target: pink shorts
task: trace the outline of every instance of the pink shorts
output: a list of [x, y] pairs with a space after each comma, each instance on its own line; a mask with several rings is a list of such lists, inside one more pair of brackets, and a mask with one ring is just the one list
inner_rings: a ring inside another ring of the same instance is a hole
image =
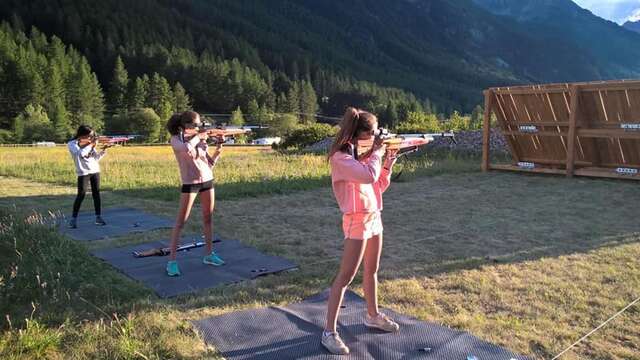
[[343, 214], [343, 230], [345, 239], [365, 240], [377, 235], [382, 234], [383, 229], [380, 212], [373, 212], [369, 213], [359, 213]]

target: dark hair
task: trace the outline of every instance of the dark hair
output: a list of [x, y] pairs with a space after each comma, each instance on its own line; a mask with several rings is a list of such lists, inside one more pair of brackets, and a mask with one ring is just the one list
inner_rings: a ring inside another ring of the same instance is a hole
[[168, 132], [172, 135], [179, 135], [181, 131], [185, 129], [186, 125], [194, 123], [197, 118], [199, 118], [199, 113], [192, 111], [184, 111], [186, 112], [178, 113], [174, 114], [168, 121], [166, 125]]
[[73, 140], [75, 140], [83, 136], [95, 134], [94, 130], [88, 125], [80, 125], [77, 130], [76, 134], [73, 138]]
[[340, 129], [338, 132], [329, 152], [328, 157], [329, 158], [338, 151], [347, 152], [348, 143], [363, 132], [370, 132], [373, 128], [375, 122], [377, 122], [377, 118], [374, 114], [351, 107], [348, 107], [340, 124]]

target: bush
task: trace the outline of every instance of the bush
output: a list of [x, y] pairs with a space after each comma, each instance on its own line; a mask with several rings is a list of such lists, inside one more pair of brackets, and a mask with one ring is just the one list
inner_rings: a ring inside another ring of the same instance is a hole
[[142, 135], [147, 143], [157, 142], [161, 136], [161, 131], [166, 132], [163, 128], [160, 118], [152, 108], [142, 108], [129, 113], [129, 119], [128, 130], [133, 134]]
[[320, 124], [316, 123], [298, 128], [290, 133], [286, 138], [281, 147], [284, 148], [301, 148], [315, 143], [329, 137], [335, 136], [337, 129], [327, 124]]
[[458, 111], [454, 111], [447, 122], [444, 123], [444, 130], [458, 132], [460, 131], [471, 130], [471, 117], [467, 116], [461, 116]]
[[442, 131], [441, 125], [435, 114], [429, 114], [421, 112], [409, 112], [406, 120], [399, 124], [396, 130], [399, 133], [431, 133], [438, 132]]
[[26, 107], [24, 111], [15, 118], [15, 132], [18, 137], [21, 134], [19, 141], [27, 143], [41, 141], [51, 141], [56, 139], [52, 134], [52, 130], [51, 123], [46, 112], [42, 106], [29, 104]]
[[17, 142], [13, 132], [9, 130], [1, 129], [0, 130], [0, 144], [4, 144], [15, 143]]

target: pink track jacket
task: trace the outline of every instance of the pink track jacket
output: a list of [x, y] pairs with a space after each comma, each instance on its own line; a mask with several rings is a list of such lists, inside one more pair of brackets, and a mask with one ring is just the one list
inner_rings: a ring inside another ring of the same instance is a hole
[[345, 214], [374, 212], [383, 210], [382, 193], [390, 186], [391, 168], [396, 159], [387, 159], [383, 168], [382, 163], [383, 149], [378, 150], [362, 162], [354, 158], [353, 154], [354, 148], [352, 144], [350, 153], [337, 151], [330, 159], [332, 185], [333, 191], [341, 211]]

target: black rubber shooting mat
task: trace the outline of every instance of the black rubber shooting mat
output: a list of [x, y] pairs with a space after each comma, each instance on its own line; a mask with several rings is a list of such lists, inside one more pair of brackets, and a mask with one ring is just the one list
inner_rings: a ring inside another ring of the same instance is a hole
[[478, 339], [464, 332], [425, 322], [387, 310], [383, 311], [400, 324], [399, 333], [386, 333], [366, 328], [363, 323], [366, 310], [366, 302], [353, 292], [347, 291], [338, 320], [338, 330], [351, 352], [348, 356], [341, 357], [329, 354], [322, 346], [320, 341], [326, 313], [328, 290], [302, 302], [283, 307], [272, 307], [239, 311], [208, 318], [193, 322], [207, 343], [216, 347], [227, 360], [245, 359], [383, 359], [387, 360], [400, 359], [465, 360], [471, 355], [480, 360], [490, 360], [530, 359], [523, 356], [516, 355], [502, 348]]
[[[93, 251], [93, 255], [105, 261], [132, 278], [141, 282], [146, 286], [152, 289], [161, 297], [165, 298], [195, 292], [225, 284], [234, 283], [255, 278], [261, 276], [295, 268], [295, 264], [285, 259], [275, 256], [267, 255], [252, 247], [244, 245], [237, 240], [225, 240], [214, 243], [213, 247], [216, 252], [226, 263], [222, 266], [204, 265], [202, 261], [205, 252], [204, 247], [178, 252], [177, 259], [182, 275], [175, 277], [166, 276], [166, 264], [169, 256], [153, 256], [141, 258], [136, 258], [132, 256], [133, 251], [141, 251], [161, 247], [166, 247], [169, 241], [159, 241], [112, 249]], [[193, 242], [182, 240], [182, 244]], [[193, 239], [200, 242], [202, 239]]]
[[143, 232], [156, 229], [165, 228], [172, 228], [174, 225], [174, 220], [150, 214], [137, 209], [129, 208], [111, 208], [102, 210], [102, 217], [108, 225], [102, 226], [95, 225], [95, 212], [83, 212], [79, 213], [77, 220], [78, 229], [72, 229], [68, 228], [68, 223], [69, 217], [60, 222], [58, 229], [62, 233], [76, 240], [85, 241], [97, 240], [122, 236], [134, 232]]

